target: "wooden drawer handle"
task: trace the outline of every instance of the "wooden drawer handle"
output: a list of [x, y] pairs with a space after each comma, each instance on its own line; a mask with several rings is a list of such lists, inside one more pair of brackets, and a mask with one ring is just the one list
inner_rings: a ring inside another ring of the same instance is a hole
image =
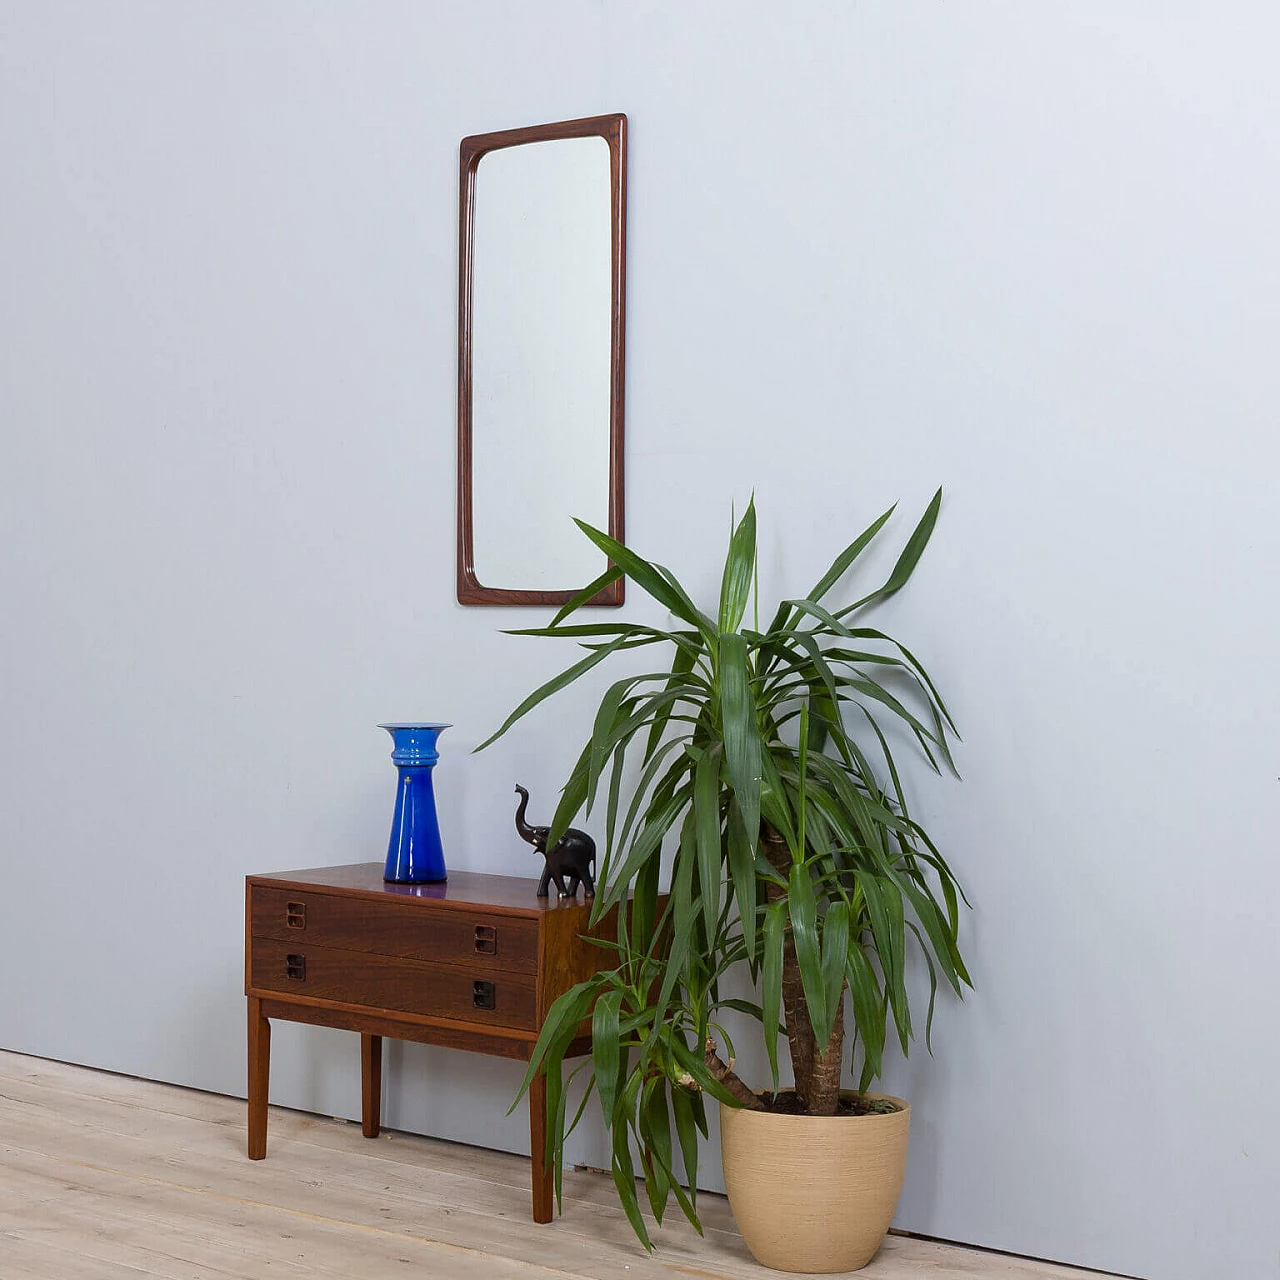
[[473, 1007], [478, 1009], [493, 1010], [496, 1002], [496, 987], [492, 981], [482, 980], [475, 980], [473, 984]]
[[286, 924], [288, 928], [302, 930], [306, 928], [306, 904], [302, 902], [287, 902], [286, 907]]
[[474, 932], [474, 948], [477, 953], [492, 955], [497, 955], [497, 948], [496, 927], [487, 925], [476, 925]]
[[306, 957], [302, 954], [288, 954], [285, 958], [285, 974], [287, 979], [306, 981]]

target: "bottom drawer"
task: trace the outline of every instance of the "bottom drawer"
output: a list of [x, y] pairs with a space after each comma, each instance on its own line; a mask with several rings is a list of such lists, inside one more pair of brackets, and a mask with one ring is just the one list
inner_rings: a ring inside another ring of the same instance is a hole
[[256, 989], [388, 1010], [531, 1030], [535, 1027], [536, 997], [534, 975], [414, 961], [324, 947], [306, 947], [275, 939], [253, 938], [250, 950], [250, 986]]

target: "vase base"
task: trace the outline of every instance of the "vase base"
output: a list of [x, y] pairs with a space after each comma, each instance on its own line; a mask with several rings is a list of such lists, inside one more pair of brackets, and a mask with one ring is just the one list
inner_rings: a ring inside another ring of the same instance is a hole
[[384, 883], [391, 884], [443, 884], [447, 882], [447, 876], [433, 877], [428, 878], [424, 877], [404, 878], [390, 877], [383, 875]]

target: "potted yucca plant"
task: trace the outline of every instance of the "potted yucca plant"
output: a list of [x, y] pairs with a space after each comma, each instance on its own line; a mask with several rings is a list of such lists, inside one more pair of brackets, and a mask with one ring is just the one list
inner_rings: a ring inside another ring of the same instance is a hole
[[[539, 1071], [547, 1073], [549, 1160], [560, 1196], [564, 1142], [594, 1092], [612, 1137], [612, 1172], [623, 1208], [642, 1243], [651, 1245], [638, 1200], [634, 1149], [653, 1216], [659, 1223], [672, 1195], [695, 1228], [699, 1134], [707, 1135], [705, 1099], [720, 1103], [725, 1179], [735, 1217], [753, 1254], [767, 1265], [795, 1271], [854, 1270], [874, 1256], [893, 1215], [903, 1179], [909, 1112], [905, 1102], [867, 1092], [880, 1073], [890, 1033], [907, 1053], [914, 1028], [908, 994], [908, 955], [921, 954], [931, 980], [926, 1041], [939, 977], [958, 994], [969, 981], [957, 944], [962, 894], [943, 856], [910, 813], [891, 743], [913, 742], [933, 770], [950, 764], [954, 724], [928, 674], [908, 649], [865, 621], [872, 609], [907, 583], [932, 533], [942, 499], [938, 491], [883, 584], [839, 608], [823, 603], [887, 522], [892, 508], [859, 534], [806, 596], [783, 600], [766, 626], [759, 625], [754, 501], [732, 532], [716, 614], [699, 609], [671, 572], [580, 521], [581, 530], [609, 557], [611, 567], [544, 626], [511, 633], [574, 639], [587, 654], [523, 701], [485, 747], [539, 704], [615, 654], [653, 647], [665, 652], [660, 668], [625, 677], [608, 687], [554, 816], [548, 848], [581, 812], [602, 808], [605, 837], [592, 923], [616, 907], [616, 937], [604, 970], [557, 1000], [544, 1024], [521, 1093]], [[670, 612], [670, 629], [622, 621], [581, 624], [571, 617], [595, 592], [624, 574]], [[735, 1074], [735, 1050], [720, 1021], [726, 1008], [758, 1020], [771, 1075], [770, 1088], [757, 1093]], [[593, 1047], [585, 1096], [570, 1117], [562, 1068], [565, 1050], [589, 1016]], [[758, 1003], [721, 994], [723, 975], [744, 966], [759, 993]], [[778, 1041], [786, 1039], [794, 1085], [783, 1089]], [[841, 1091], [842, 1067], [849, 1060], [857, 1091]], [[673, 860], [665, 892], [659, 871], [664, 848]]]

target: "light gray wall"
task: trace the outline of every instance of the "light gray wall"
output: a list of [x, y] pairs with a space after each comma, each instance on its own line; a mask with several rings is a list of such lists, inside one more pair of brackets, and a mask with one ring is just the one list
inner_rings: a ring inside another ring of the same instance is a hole
[[[515, 779], [547, 810], [587, 725], [589, 689], [481, 758], [466, 753], [565, 654], [496, 634], [536, 614], [459, 609], [453, 602], [456, 143], [463, 134], [610, 110], [631, 114], [628, 525], [631, 541], [712, 591], [731, 500], [759, 499], [766, 593], [804, 589], [851, 533], [896, 497], [913, 516], [939, 481], [949, 494], [934, 547], [890, 619], [940, 678], [965, 733], [962, 785], [913, 774], [912, 791], [977, 903], [966, 932], [978, 992], [939, 1011], [937, 1049], [890, 1073], [917, 1108], [903, 1228], [1170, 1280], [1275, 1275], [1280, 1151], [1277, 1009], [1277, 463], [1277, 16], [1271, 4], [1118, 4], [756, 4], [4, 4], [0, 9], [0, 871], [0, 1045], [228, 1092], [242, 1090], [241, 878], [247, 872], [381, 857], [393, 791], [382, 718], [450, 719], [437, 785], [454, 867], [532, 873], [508, 823]], [[407, 1046], [391, 1053], [390, 1123], [520, 1150], [524, 1120], [500, 1118], [519, 1077], [511, 1065]], [[282, 1026], [276, 1038], [275, 1100], [336, 1114], [357, 1109], [357, 1051], [349, 1036]], [[575, 1154], [601, 1163], [599, 1131], [590, 1129]]]

